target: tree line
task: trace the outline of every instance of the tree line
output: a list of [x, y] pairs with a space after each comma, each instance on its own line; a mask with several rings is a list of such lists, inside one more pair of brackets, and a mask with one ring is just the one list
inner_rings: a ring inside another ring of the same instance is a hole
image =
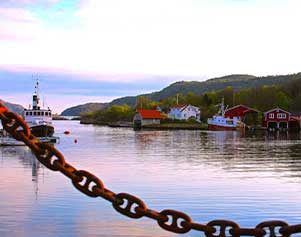
[[291, 112], [301, 112], [301, 78], [296, 78], [283, 85], [279, 85], [259, 86], [236, 91], [230, 86], [224, 88], [223, 90], [206, 92], [201, 94], [195, 94], [191, 92], [184, 95], [182, 94], [177, 94], [176, 96], [162, 99], [159, 101], [152, 101], [147, 97], [139, 96], [137, 98], [135, 107], [131, 107], [125, 104], [123, 105], [115, 105], [93, 112], [89, 112], [81, 115], [82, 120], [86, 118], [104, 122], [129, 121], [132, 121], [136, 109], [155, 109], [160, 108], [163, 113], [167, 113], [171, 107], [177, 104], [189, 104], [200, 108], [202, 121], [206, 122], [207, 118], [211, 117], [218, 112], [222, 98], [224, 98], [225, 105], [229, 108], [239, 104], [243, 104], [263, 112], [273, 108], [278, 107]]

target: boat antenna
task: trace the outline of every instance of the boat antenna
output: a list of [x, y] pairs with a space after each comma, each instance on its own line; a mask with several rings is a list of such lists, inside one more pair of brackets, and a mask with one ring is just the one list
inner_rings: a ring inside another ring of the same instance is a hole
[[38, 107], [39, 103], [39, 81], [37, 77], [36, 81], [35, 90], [33, 96], [33, 107], [34, 111], [35, 109], [39, 109], [39, 105]]
[[221, 111], [223, 117], [224, 115], [225, 110], [224, 103], [224, 98], [223, 96], [221, 106]]

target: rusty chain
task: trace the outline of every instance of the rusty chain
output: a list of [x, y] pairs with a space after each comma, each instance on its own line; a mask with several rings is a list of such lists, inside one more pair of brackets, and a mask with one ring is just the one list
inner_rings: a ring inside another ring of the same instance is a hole
[[138, 219], [138, 218], [147, 217], [157, 221], [158, 225], [165, 230], [176, 233], [183, 234], [193, 230], [203, 232], [208, 237], [238, 237], [243, 236], [266, 237], [288, 237], [294, 234], [301, 234], [301, 224], [295, 225], [289, 225], [285, 222], [280, 220], [266, 221], [259, 224], [254, 228], [242, 228], [235, 222], [227, 220], [213, 220], [206, 224], [196, 223], [185, 213], [179, 211], [166, 209], [160, 212], [148, 208], [144, 202], [136, 196], [126, 193], [121, 193], [117, 194], [106, 188], [101, 180], [93, 174], [84, 170], [78, 170], [67, 162], [64, 157], [53, 145], [46, 143], [41, 143], [37, 138], [32, 135], [28, 126], [24, 120], [18, 115], [9, 111], [4, 105], [0, 103], [0, 117], [3, 127], [11, 136], [17, 140], [22, 141], [30, 148], [40, 162], [49, 169], [55, 171], [59, 171], [67, 177], [71, 179], [73, 186], [81, 192], [91, 197], [101, 197], [112, 203], [113, 208], [118, 212], [128, 217]]

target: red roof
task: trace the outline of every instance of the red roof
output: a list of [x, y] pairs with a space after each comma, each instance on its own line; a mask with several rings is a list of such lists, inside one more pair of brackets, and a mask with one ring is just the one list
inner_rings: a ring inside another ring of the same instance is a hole
[[136, 112], [140, 114], [142, 118], [147, 119], [160, 119], [164, 117], [161, 115], [159, 111], [155, 110], [136, 110], [138, 111]]
[[187, 105], [183, 104], [179, 104], [172, 107], [173, 108], [180, 108], [187, 107]]

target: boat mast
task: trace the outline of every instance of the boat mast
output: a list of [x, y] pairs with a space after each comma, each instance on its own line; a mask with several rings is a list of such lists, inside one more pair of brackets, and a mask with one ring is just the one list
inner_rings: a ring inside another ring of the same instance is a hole
[[39, 96], [39, 82], [37, 78], [36, 82], [35, 89], [33, 96], [33, 105], [32, 103], [33, 107], [33, 110], [38, 110], [40, 109], [39, 104], [39, 99], [40, 101]]
[[222, 99], [221, 108], [221, 113], [223, 117], [225, 112], [224, 101], [224, 96]]

